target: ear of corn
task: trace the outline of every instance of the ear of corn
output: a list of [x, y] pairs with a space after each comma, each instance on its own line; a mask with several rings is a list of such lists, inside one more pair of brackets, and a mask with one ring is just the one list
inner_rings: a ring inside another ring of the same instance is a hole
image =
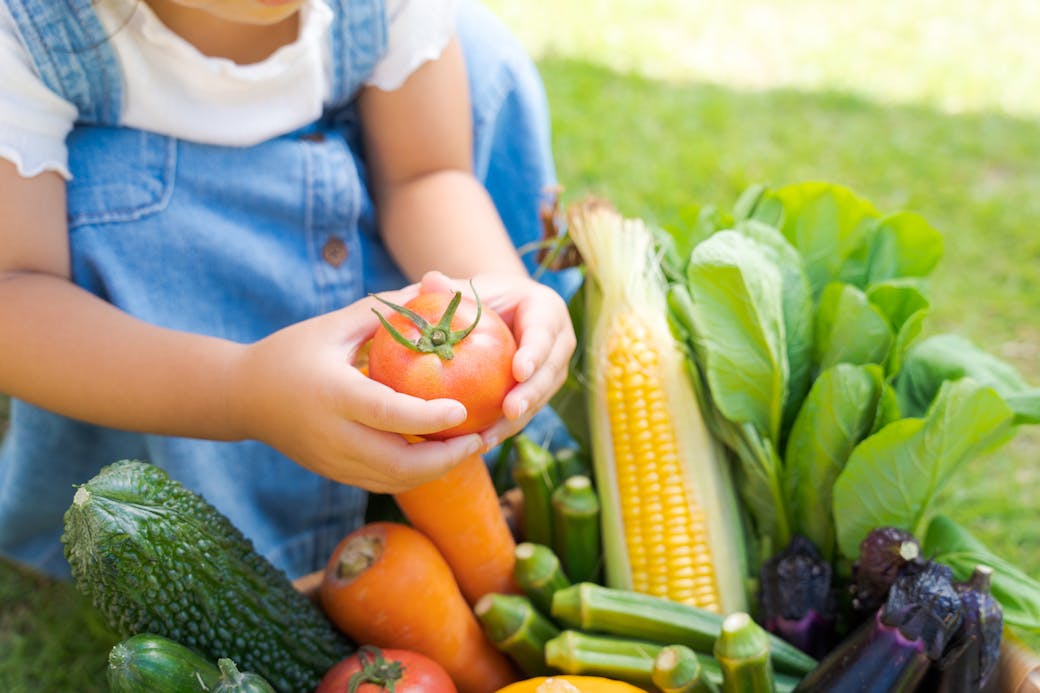
[[650, 594], [724, 613], [746, 609], [745, 548], [732, 482], [721, 450], [706, 428], [686, 368], [685, 357], [667, 325], [666, 284], [655, 256], [652, 234], [639, 220], [625, 220], [611, 208], [585, 207], [572, 214], [569, 233], [586, 267], [586, 314], [584, 342], [593, 463], [603, 525], [605, 581], [610, 586]]

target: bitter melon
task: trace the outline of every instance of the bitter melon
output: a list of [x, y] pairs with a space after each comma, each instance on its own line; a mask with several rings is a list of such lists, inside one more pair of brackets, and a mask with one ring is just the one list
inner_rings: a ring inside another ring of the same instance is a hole
[[65, 515], [64, 548], [77, 588], [87, 595], [112, 628], [125, 637], [144, 631], [168, 637], [214, 660], [230, 657], [245, 670], [257, 672], [279, 691], [312, 691], [327, 670], [354, 650], [354, 643], [336, 630], [319, 609], [293, 587], [287, 576], [258, 553], [249, 539], [208, 502], [173, 479], [162, 468], [137, 460], [124, 460], [106, 466], [95, 477], [78, 488]]

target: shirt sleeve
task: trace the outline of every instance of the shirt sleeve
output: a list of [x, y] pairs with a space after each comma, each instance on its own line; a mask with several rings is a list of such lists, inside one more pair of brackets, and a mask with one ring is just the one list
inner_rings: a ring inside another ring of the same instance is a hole
[[67, 179], [71, 178], [65, 141], [74, 124], [77, 114], [76, 107], [50, 90], [39, 77], [31, 57], [22, 42], [15, 23], [5, 3], [0, 3], [0, 73], [3, 77], [0, 81], [0, 157], [13, 163], [22, 177], [33, 177], [45, 171], [55, 171]]
[[457, 0], [388, 0], [386, 7], [388, 21], [387, 50], [366, 83], [386, 91], [393, 91], [400, 87], [410, 75], [424, 63], [438, 58], [454, 34]]

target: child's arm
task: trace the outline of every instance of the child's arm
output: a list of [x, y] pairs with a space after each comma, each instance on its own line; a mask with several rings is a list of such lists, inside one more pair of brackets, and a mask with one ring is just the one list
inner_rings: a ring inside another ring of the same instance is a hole
[[438, 270], [452, 277], [467, 278], [481, 272], [528, 276], [486, 190], [472, 174], [472, 121], [464, 59], [457, 40], [452, 40], [438, 59], [424, 64], [399, 88], [391, 92], [368, 86], [361, 94], [360, 109], [375, 202], [379, 211], [382, 238], [391, 254], [409, 279], [416, 282], [427, 270]]
[[423, 284], [468, 291], [466, 283], [428, 272], [438, 271], [460, 279], [472, 278], [483, 300], [505, 317], [520, 345], [512, 366], [518, 383], [503, 402], [504, 418], [482, 434], [489, 447], [521, 429], [539, 408], [547, 403], [563, 382], [576, 341], [564, 300], [554, 291], [530, 279], [490, 197], [472, 172], [472, 127], [465, 66], [458, 40], [452, 40], [439, 58], [418, 68], [399, 89], [387, 92], [370, 86], [361, 93], [360, 106], [374, 197], [378, 209], [384, 243], [407, 276], [413, 280], [423, 277]]
[[[71, 283], [63, 180], [53, 172], [23, 179], [12, 164], [0, 159], [0, 364], [0, 391], [56, 412], [97, 424], [134, 431], [222, 440], [254, 438], [267, 442], [315, 472], [375, 491], [400, 491], [440, 475], [480, 446], [477, 435], [409, 446], [398, 433], [421, 433], [453, 426], [465, 416], [460, 404], [446, 400], [427, 402], [392, 392], [350, 367], [351, 357], [377, 326], [373, 298], [283, 330], [250, 346], [161, 328], [132, 317]], [[390, 295], [401, 303], [416, 291], [412, 288]]]

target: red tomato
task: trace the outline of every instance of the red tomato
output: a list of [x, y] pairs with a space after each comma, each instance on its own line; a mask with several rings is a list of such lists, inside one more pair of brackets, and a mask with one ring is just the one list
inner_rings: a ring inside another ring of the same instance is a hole
[[[342, 660], [326, 673], [314, 693], [345, 693], [349, 690], [355, 693], [381, 693], [388, 691], [395, 693], [457, 693], [456, 687], [444, 668], [437, 662], [422, 654], [406, 650], [377, 648], [372, 646], [363, 646], [354, 654]], [[350, 687], [355, 680], [357, 687]]]
[[513, 333], [498, 314], [483, 306], [479, 320], [468, 334], [462, 334], [476, 320], [478, 304], [475, 300], [462, 297], [446, 331], [438, 326], [454, 297], [451, 293], [432, 292], [420, 295], [405, 304], [405, 308], [421, 316], [428, 324], [421, 327], [400, 312], [394, 312], [385, 318], [414, 349], [399, 342], [385, 326], [377, 330], [371, 343], [368, 368], [370, 377], [400, 392], [427, 399], [452, 398], [464, 404], [468, 413], [467, 419], [459, 425], [424, 436], [431, 439], [441, 439], [484, 430], [502, 416], [502, 401], [515, 382], [512, 373], [512, 362], [517, 346]]

